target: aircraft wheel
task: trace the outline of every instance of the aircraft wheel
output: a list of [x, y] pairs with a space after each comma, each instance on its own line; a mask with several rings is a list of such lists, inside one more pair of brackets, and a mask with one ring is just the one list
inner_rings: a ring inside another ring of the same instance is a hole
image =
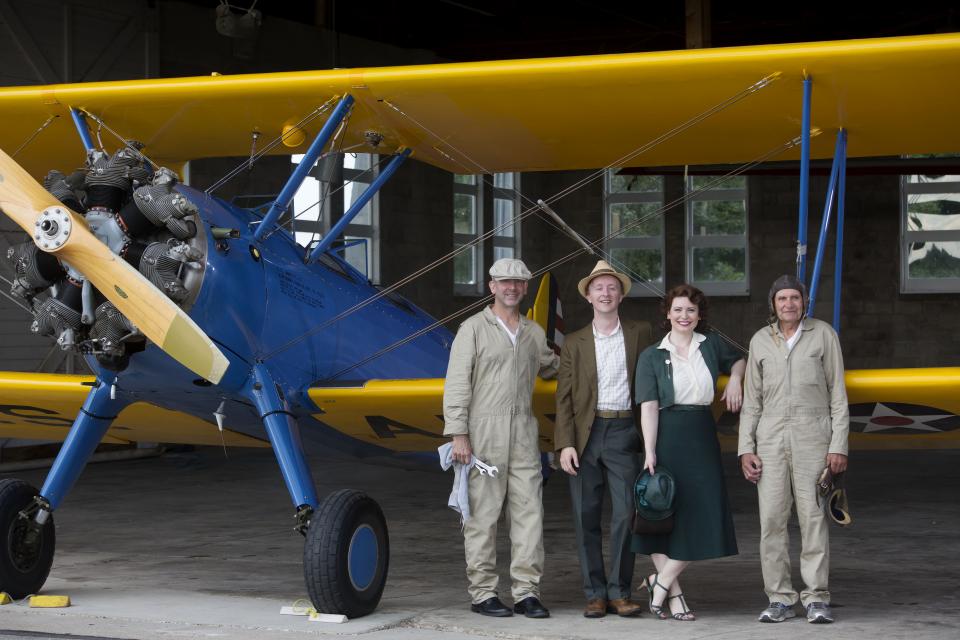
[[389, 539], [385, 518], [378, 504], [363, 492], [347, 489], [331, 493], [321, 501], [312, 517], [306, 536], [304, 551], [304, 572], [308, 595], [318, 612], [343, 614], [350, 618], [364, 616], [374, 611], [381, 598], [387, 575], [389, 560]]
[[26, 482], [15, 479], [2, 479], [0, 483], [0, 591], [5, 591], [16, 600], [39, 592], [51, 570], [55, 547], [55, 530], [52, 514], [42, 527], [37, 528], [28, 520], [19, 517], [19, 512], [31, 504], [38, 491]]

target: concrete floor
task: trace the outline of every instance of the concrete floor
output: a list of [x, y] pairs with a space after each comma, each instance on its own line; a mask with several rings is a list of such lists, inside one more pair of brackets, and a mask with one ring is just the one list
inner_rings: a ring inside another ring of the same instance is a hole
[[[773, 626], [754, 622], [765, 603], [757, 554], [758, 530], [755, 490], [739, 477], [732, 455], [724, 459], [741, 553], [736, 557], [694, 564], [683, 577], [684, 591], [700, 618], [692, 623], [653, 620], [649, 614], [637, 619], [584, 620], [565, 478], [555, 475], [545, 489], [547, 560], [542, 599], [553, 612], [551, 620], [491, 619], [469, 613], [458, 516], [444, 507], [452, 476], [316, 458], [311, 461], [322, 492], [343, 487], [363, 488], [380, 502], [389, 520], [392, 552], [389, 580], [377, 613], [339, 625], [309, 622], [305, 618], [280, 615], [280, 607], [305, 597], [301, 567], [302, 540], [295, 533], [287, 496], [271, 451], [231, 451], [228, 459], [216, 448], [143, 460], [90, 465], [56, 517], [59, 549], [44, 593], [70, 595], [74, 605], [68, 609], [30, 610], [24, 602], [0, 607], [0, 638], [41, 637], [178, 638], [218, 637], [266, 639], [312, 635], [362, 635], [376, 640], [399, 638], [436, 639], [469, 635], [502, 638], [601, 638], [615, 640], [666, 633], [675, 638], [882, 638], [887, 639], [960, 638], [960, 566], [957, 547], [960, 524], [960, 451], [855, 452], [848, 482], [854, 526], [832, 531], [832, 581], [836, 625], [813, 626], [800, 619]], [[15, 474], [40, 486], [45, 472], [31, 471]], [[638, 558], [638, 576], [649, 566], [649, 559]], [[507, 557], [506, 540], [501, 540], [501, 565]], [[510, 594], [505, 577], [500, 593]]]

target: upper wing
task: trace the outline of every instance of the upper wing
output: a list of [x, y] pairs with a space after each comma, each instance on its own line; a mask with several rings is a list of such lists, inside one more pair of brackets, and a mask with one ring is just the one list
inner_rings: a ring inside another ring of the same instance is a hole
[[[69, 106], [86, 109], [124, 136], [145, 142], [147, 155], [168, 166], [203, 157], [248, 155], [254, 130], [267, 141], [333, 97], [349, 91], [356, 99], [344, 146], [363, 144], [367, 130], [383, 134], [382, 153], [410, 146], [418, 159], [458, 173], [601, 168], [772, 74], [780, 74], [777, 81], [627, 163], [636, 166], [747, 162], [799, 135], [803, 76], [813, 77], [812, 125], [828, 132], [844, 126], [849, 132], [848, 156], [949, 152], [960, 150], [960, 129], [954, 122], [960, 107], [960, 88], [954, 80], [960, 67], [960, 34], [531, 60], [79, 84], [3, 89], [0, 93], [0, 147], [12, 153], [51, 115], [57, 118], [19, 153], [16, 159], [37, 176], [54, 166], [65, 170], [81, 164], [84, 155], [69, 116]], [[831, 157], [834, 141], [826, 135], [812, 139], [812, 157]], [[295, 150], [278, 146], [276, 153], [304, 152], [310, 136]], [[307, 134], [317, 133], [323, 117], [307, 126]], [[798, 157], [796, 150], [775, 159]]]
[[[91, 376], [2, 372], [0, 376], [0, 438], [14, 438], [59, 441], [64, 440], [95, 379]], [[186, 414], [172, 411], [142, 402], [129, 406], [114, 420], [103, 441], [109, 443], [125, 443], [137, 441], [206, 445], [221, 445], [221, 435], [215, 425]], [[270, 443], [224, 428], [222, 442], [229, 446], [269, 447]]]
[[[960, 399], [955, 392], [960, 386], [960, 367], [947, 368], [852, 370], [845, 372], [851, 419], [851, 449], [956, 448], [960, 439]], [[315, 415], [317, 419], [360, 441], [397, 451], [431, 451], [444, 443], [442, 407], [443, 379], [419, 379], [415, 380], [371, 380], [361, 387], [327, 388], [310, 388], [309, 397], [323, 412]], [[541, 451], [551, 451], [555, 413], [556, 382], [538, 379], [534, 391], [534, 412], [539, 421]], [[736, 452], [736, 434], [721, 421], [720, 436], [724, 450]], [[720, 388], [727, 382], [722, 378]]]

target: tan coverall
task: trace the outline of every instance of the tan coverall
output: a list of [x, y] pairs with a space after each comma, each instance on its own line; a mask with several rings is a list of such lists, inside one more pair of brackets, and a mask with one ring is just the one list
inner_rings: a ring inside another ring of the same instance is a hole
[[802, 540], [801, 573], [805, 587], [799, 598], [805, 606], [812, 602], [831, 602], [828, 587], [829, 566], [828, 521], [817, 503], [815, 484], [826, 463], [826, 453], [848, 454], [849, 411], [845, 387], [843, 361], [838, 337], [829, 324], [812, 318], [804, 318], [800, 336], [791, 351], [788, 347], [777, 322], [760, 330], [751, 338], [740, 423], [738, 454], [756, 453], [762, 461], [762, 471], [758, 485], [761, 530], [760, 551], [765, 590], [770, 601], [793, 605], [799, 596], [792, 585], [787, 526], [792, 504], [795, 499]]
[[452, 346], [444, 390], [444, 436], [468, 434], [475, 457], [500, 469], [497, 477], [480, 476], [475, 468], [470, 470], [469, 495], [471, 518], [464, 523], [464, 543], [470, 596], [474, 605], [497, 595], [496, 546], [497, 523], [505, 501], [511, 545], [512, 596], [515, 602], [532, 595], [539, 598], [539, 586], [543, 571], [543, 528], [542, 485], [538, 424], [531, 407], [533, 387], [537, 376], [548, 378], [556, 374], [559, 359], [547, 344], [544, 332], [540, 326], [521, 316], [516, 347], [489, 307], [462, 323]]

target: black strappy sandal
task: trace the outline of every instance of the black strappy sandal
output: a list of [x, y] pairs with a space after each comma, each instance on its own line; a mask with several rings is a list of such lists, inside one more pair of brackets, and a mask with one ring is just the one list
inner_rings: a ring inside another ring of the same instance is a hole
[[648, 590], [649, 604], [649, 610], [657, 619], [666, 620], [671, 616], [664, 610], [664, 606], [666, 599], [659, 605], [655, 605], [653, 602], [655, 588], [658, 587], [666, 591], [669, 597], [669, 590], [658, 582], [658, 574], [654, 573], [649, 577], [644, 579], [640, 585]]
[[696, 621], [696, 614], [688, 607], [683, 593], [682, 592], [673, 596], [668, 596], [667, 601], [668, 602], [673, 599], [678, 599], [683, 609], [682, 613], [670, 613], [670, 617], [679, 621]]

